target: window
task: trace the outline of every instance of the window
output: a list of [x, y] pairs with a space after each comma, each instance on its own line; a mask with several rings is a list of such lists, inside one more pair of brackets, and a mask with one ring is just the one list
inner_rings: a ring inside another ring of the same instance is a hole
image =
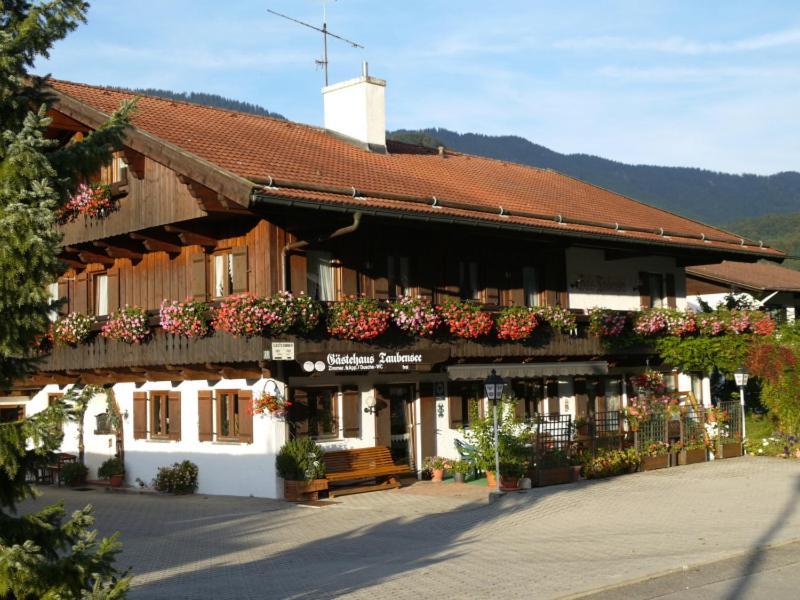
[[[58, 282], [53, 282], [55, 283], [48, 284], [47, 288], [48, 292], [48, 296], [51, 303], [57, 303], [60, 299], [59, 290], [59, 286]], [[51, 310], [48, 314], [50, 321], [56, 321], [58, 317], [58, 310]]]
[[461, 299], [472, 300], [480, 300], [479, 277], [479, 267], [477, 262], [473, 261], [461, 261], [459, 264], [459, 278], [461, 294]]
[[539, 292], [539, 279], [536, 267], [523, 267], [523, 291], [525, 306], [531, 307], [540, 305]]
[[228, 251], [220, 252], [213, 254], [211, 258], [212, 284], [212, 297], [217, 298], [228, 296], [233, 293], [234, 264], [232, 252]]
[[150, 396], [150, 411], [151, 425], [150, 429], [151, 437], [156, 438], [160, 437], [165, 438], [169, 438], [170, 428], [170, 410], [168, 392], [152, 392]]
[[410, 291], [409, 274], [409, 261], [408, 257], [402, 256], [389, 256], [387, 259], [387, 269], [389, 285], [389, 294], [390, 298], [396, 298], [402, 296], [408, 295]]
[[542, 379], [536, 378], [531, 379], [517, 380], [513, 381], [513, 387], [514, 395], [518, 403], [522, 403], [523, 409], [519, 409], [519, 416], [523, 416], [527, 419], [533, 418], [539, 411], [539, 406], [542, 399], [543, 389], [543, 383]]
[[482, 381], [470, 382], [455, 381], [448, 385], [448, 390], [450, 398], [450, 414], [451, 428], [468, 427], [476, 410], [479, 417], [483, 417], [485, 413], [484, 409], [485, 391]]
[[[140, 392], [136, 391], [133, 395], [133, 439], [173, 440], [177, 441], [181, 439], [181, 396], [180, 392], [164, 391]], [[101, 425], [98, 419], [98, 430]]]
[[0, 405], [0, 423], [12, 423], [24, 419], [25, 413], [25, 409], [24, 405]]
[[94, 434], [97, 435], [106, 435], [114, 433], [113, 429], [111, 425], [110, 415], [105, 412], [95, 415], [96, 423]]
[[109, 314], [108, 275], [104, 272], [101, 272], [92, 274], [92, 309], [95, 316], [103, 316]]
[[127, 182], [127, 163], [124, 157], [120, 152], [113, 157], [110, 167], [111, 183], [123, 182]]
[[560, 414], [560, 399], [558, 387], [559, 383], [557, 379], [548, 379], [545, 384], [546, 396], [546, 413], [550, 415], [557, 416]]
[[331, 387], [325, 388], [299, 388], [294, 390], [294, 403], [291, 408], [290, 417], [295, 435], [306, 435], [317, 438], [332, 437], [338, 437], [338, 389]]
[[200, 442], [207, 441], [253, 443], [253, 417], [250, 405], [253, 393], [249, 390], [220, 390], [215, 392], [205, 390], [198, 392], [198, 412], [199, 419], [198, 438]]
[[48, 395], [48, 407], [52, 406], [62, 400], [63, 394], [57, 393], [51, 393], [49, 394]]
[[332, 257], [330, 253], [326, 252], [313, 251], [307, 253], [307, 286], [309, 297], [322, 301], [331, 301], [335, 300], [334, 286], [334, 271]]
[[644, 308], [664, 308], [668, 305], [665, 299], [665, 283], [663, 274], [651, 273], [640, 273], [640, 288], [641, 306]]

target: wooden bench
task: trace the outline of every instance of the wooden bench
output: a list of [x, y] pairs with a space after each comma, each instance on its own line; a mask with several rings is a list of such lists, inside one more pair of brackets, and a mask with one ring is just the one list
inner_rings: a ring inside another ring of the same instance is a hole
[[324, 453], [324, 460], [326, 467], [326, 477], [331, 486], [368, 480], [376, 480], [375, 485], [358, 485], [345, 488], [334, 488], [328, 494], [332, 497], [364, 492], [395, 488], [400, 487], [398, 477], [412, 474], [409, 465], [395, 465], [389, 448], [384, 446], [373, 447], [330, 452]]

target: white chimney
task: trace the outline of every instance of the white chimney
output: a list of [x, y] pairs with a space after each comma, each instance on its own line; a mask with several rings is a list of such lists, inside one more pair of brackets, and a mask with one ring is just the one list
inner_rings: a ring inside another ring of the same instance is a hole
[[385, 93], [386, 81], [369, 76], [367, 63], [364, 62], [361, 77], [328, 86], [322, 89], [324, 104], [324, 124], [326, 129], [343, 135], [367, 146], [372, 150], [385, 151], [386, 142]]

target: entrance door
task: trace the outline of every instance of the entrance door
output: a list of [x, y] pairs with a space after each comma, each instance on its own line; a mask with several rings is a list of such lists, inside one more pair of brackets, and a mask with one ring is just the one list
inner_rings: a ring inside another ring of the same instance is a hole
[[401, 385], [386, 385], [376, 386], [375, 391], [379, 405], [384, 407], [376, 413], [376, 445], [384, 445], [390, 447], [395, 463], [414, 465], [415, 444], [414, 435], [414, 386], [409, 384]]

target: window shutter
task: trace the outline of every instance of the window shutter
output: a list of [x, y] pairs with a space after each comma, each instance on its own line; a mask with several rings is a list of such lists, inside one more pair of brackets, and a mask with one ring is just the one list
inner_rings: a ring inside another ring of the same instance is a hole
[[525, 417], [525, 405], [527, 400], [523, 398], [515, 400], [515, 415], [517, 418], [524, 419]]
[[181, 396], [180, 392], [169, 392], [168, 397], [168, 401], [169, 407], [168, 411], [169, 417], [169, 439], [179, 441], [181, 438]]
[[134, 392], [133, 397], [133, 418], [134, 422], [133, 427], [134, 439], [146, 439], [148, 430], [147, 427], [147, 392]]
[[341, 287], [340, 292], [340, 299], [344, 296], [356, 296], [358, 293], [357, 278], [357, 274], [354, 269], [344, 266], [339, 266], [340, 274]]
[[201, 252], [190, 255], [190, 295], [192, 300], [201, 301], [205, 301], [207, 297], [207, 285], [206, 280], [207, 276], [206, 259], [206, 254]]
[[69, 313], [69, 283], [65, 280], [58, 280], [58, 298], [63, 301], [58, 310], [59, 314], [65, 315]]
[[[500, 295], [500, 291], [499, 284], [497, 280], [498, 275], [495, 269], [484, 263], [481, 267], [481, 279], [479, 282], [479, 288], [483, 286], [483, 299], [484, 303], [490, 306], [497, 306], [501, 304]], [[491, 259], [491, 264], [502, 264], [502, 261], [498, 260], [497, 263]]]
[[361, 436], [361, 430], [360, 392], [357, 390], [343, 390], [343, 426], [345, 438], [356, 438]]
[[650, 308], [651, 304], [651, 297], [649, 287], [649, 282], [648, 273], [644, 272], [639, 272], [639, 281], [640, 303], [641, 308]]
[[478, 414], [479, 418], [485, 418], [486, 414], [486, 403], [483, 398], [479, 398], [476, 400], [478, 407]]
[[109, 315], [113, 313], [120, 308], [119, 287], [119, 269], [113, 269], [106, 273], [107, 277], [108, 311]]
[[248, 390], [238, 391], [239, 405], [239, 410], [238, 414], [239, 422], [239, 441], [246, 443], [253, 443], [253, 425], [252, 402], [252, 392]]
[[450, 429], [457, 429], [463, 426], [462, 400], [461, 396], [449, 395], [449, 411]]
[[288, 279], [288, 286], [294, 294], [308, 293], [308, 262], [307, 255], [295, 254], [290, 256], [289, 261], [290, 271]]
[[676, 297], [675, 282], [675, 278], [674, 274], [666, 274], [665, 278], [665, 282], [667, 301], [667, 306], [670, 308], [676, 308]]
[[211, 390], [204, 390], [198, 392], [199, 441], [212, 441], [213, 431], [212, 427], [213, 419], [213, 399]]
[[232, 293], [237, 294], [246, 292], [248, 288], [247, 253], [247, 246], [240, 246], [232, 249], [233, 274], [232, 276], [233, 286]]
[[525, 306], [526, 301], [525, 298], [523, 280], [523, 269], [518, 263], [514, 262], [511, 267], [507, 284], [508, 288], [505, 292], [505, 303], [509, 305], [518, 306]]
[[75, 289], [73, 307], [74, 312], [87, 313], [88, 309], [88, 274], [84, 271], [77, 275], [75, 283]]
[[294, 400], [294, 404], [299, 407], [302, 406], [297, 412], [301, 418], [299, 418], [294, 420], [296, 436], [303, 436], [308, 435], [308, 395], [306, 391], [302, 389], [295, 389], [293, 394]]

